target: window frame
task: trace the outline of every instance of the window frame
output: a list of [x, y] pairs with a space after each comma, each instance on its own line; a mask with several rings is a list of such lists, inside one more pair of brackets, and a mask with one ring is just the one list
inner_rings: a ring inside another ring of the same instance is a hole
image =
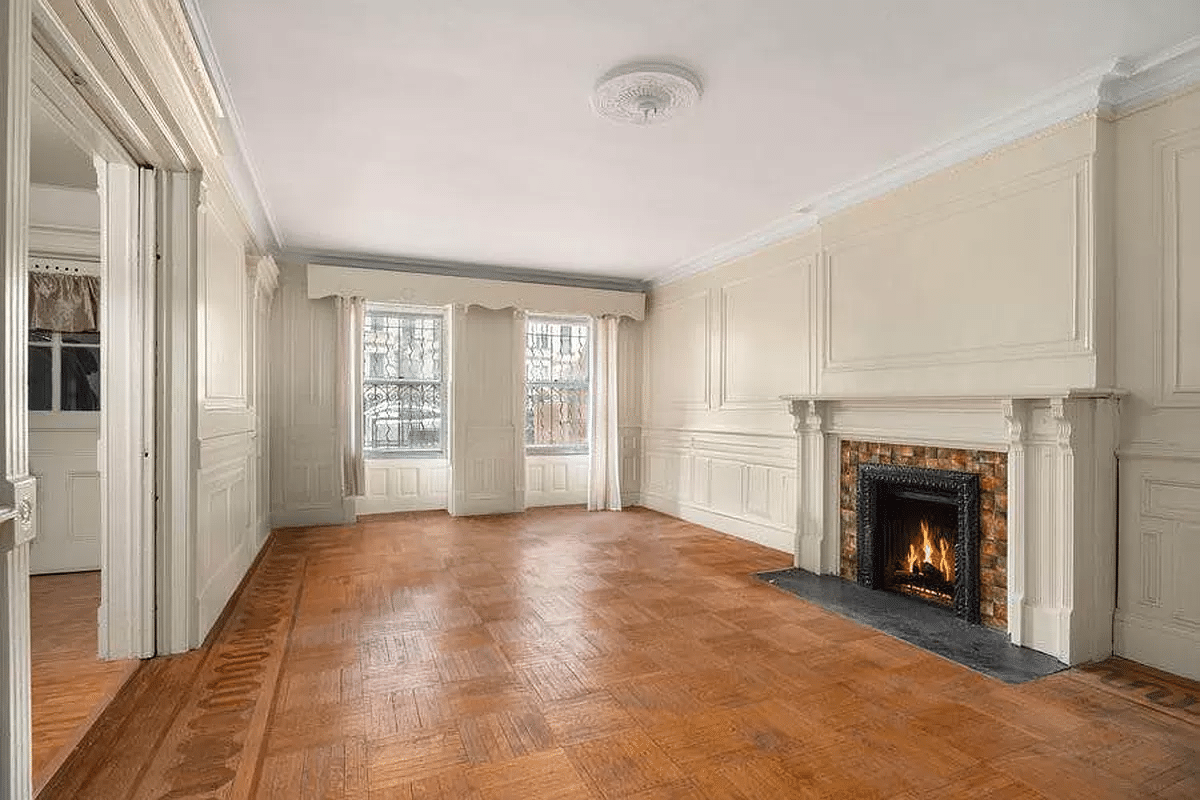
[[361, 427], [362, 447], [364, 460], [375, 461], [414, 459], [445, 459], [449, 450], [449, 435], [448, 338], [448, 322], [446, 309], [439, 307], [411, 306], [382, 303], [366, 303], [364, 310], [364, 335], [367, 327], [367, 320], [372, 316], [382, 316], [400, 319], [413, 317], [434, 318], [440, 322], [440, 377], [438, 381], [441, 415], [439, 445], [438, 449], [394, 448], [372, 448], [368, 446], [365, 395], [367, 386], [409, 386], [432, 385], [435, 381], [398, 378], [369, 378], [366, 362], [367, 356], [364, 342], [362, 349], [362, 380], [359, 390], [364, 396], [363, 418]]
[[540, 323], [582, 325], [586, 333], [585, 347], [587, 371], [587, 380], [584, 386], [587, 403], [583, 443], [551, 445], [529, 443], [527, 439], [527, 429], [524, 423], [522, 436], [526, 454], [530, 456], [550, 456], [589, 455], [591, 451], [591, 410], [593, 401], [592, 348], [593, 347], [591, 317], [557, 314], [526, 313], [523, 335], [523, 376], [524, 382], [523, 419], [530, 413], [530, 385], [553, 387], [558, 386], [579, 388], [579, 383], [572, 381], [530, 381], [528, 376], [529, 342], [529, 327], [531, 323]]

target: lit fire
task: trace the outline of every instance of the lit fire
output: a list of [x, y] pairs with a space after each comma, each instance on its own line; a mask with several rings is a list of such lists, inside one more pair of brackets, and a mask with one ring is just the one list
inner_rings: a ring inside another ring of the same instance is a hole
[[953, 558], [950, 552], [950, 545], [946, 538], [937, 536], [936, 547], [927, 522], [923, 519], [920, 524], [922, 537], [922, 543], [919, 551], [916, 543], [910, 543], [907, 561], [909, 570], [913, 572], [920, 572], [922, 564], [929, 564], [939, 570], [946, 580], [953, 580]]

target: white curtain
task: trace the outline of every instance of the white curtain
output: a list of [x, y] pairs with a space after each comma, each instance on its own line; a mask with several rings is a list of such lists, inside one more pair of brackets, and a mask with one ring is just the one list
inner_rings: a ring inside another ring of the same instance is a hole
[[618, 333], [619, 317], [606, 316], [592, 319], [592, 354], [591, 361], [592, 401], [590, 411], [590, 471], [588, 509], [621, 511], [620, 478], [620, 446], [618, 424]]
[[361, 297], [339, 297], [335, 298], [337, 313], [336, 403], [338, 418], [339, 447], [342, 454], [342, 484], [344, 497], [362, 496], [365, 489], [365, 469], [362, 431], [363, 409], [362, 402], [363, 370], [362, 340], [365, 300]]

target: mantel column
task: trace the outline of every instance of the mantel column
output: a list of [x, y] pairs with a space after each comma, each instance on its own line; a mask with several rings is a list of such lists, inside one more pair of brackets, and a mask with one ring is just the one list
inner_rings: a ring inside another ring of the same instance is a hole
[[1106, 657], [1112, 653], [1112, 631], [1115, 600], [1116, 548], [1116, 457], [1118, 398], [1111, 396], [1068, 396], [1028, 402], [1024, 415], [1018, 407], [1010, 416], [1010, 445], [1019, 455], [1014, 460], [1010, 451], [1009, 522], [1010, 630], [1013, 642], [1045, 652], [1071, 665]]
[[825, 488], [827, 483], [825, 438], [826, 426], [825, 414], [827, 403], [813, 399], [791, 399], [789, 403], [798, 436], [795, 566], [817, 574], [822, 572], [822, 554], [826, 530], [825, 509], [826, 505]]

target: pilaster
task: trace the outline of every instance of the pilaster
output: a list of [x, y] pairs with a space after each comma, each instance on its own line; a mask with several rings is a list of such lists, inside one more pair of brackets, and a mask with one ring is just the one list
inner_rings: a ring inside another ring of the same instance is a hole
[[797, 470], [798, 501], [797, 505], [795, 563], [797, 567], [819, 574], [823, 571], [822, 557], [825, 528], [826, 460], [824, 402], [810, 399], [789, 401], [795, 421], [794, 427], [798, 435]]
[[28, 165], [31, 79], [32, 3], [28, 0], [8, 0], [0, 6], [0, 125], [4, 140], [0, 153], [0, 366], [0, 627], [0, 796], [9, 800], [25, 800], [31, 796], [30, 636], [29, 621], [29, 547], [37, 529], [36, 486], [28, 471], [27, 355], [28, 301], [27, 265], [29, 214], [29, 182]]
[[1028, 407], [1024, 401], [1008, 399], [1002, 402], [1001, 410], [1006, 423], [1009, 443], [1008, 449], [1007, 546], [1006, 562], [1007, 568], [1007, 594], [1009, 635], [1013, 644], [1023, 644], [1023, 619], [1025, 580], [1025, 495], [1023, 491], [1016, 491], [1013, 487], [1024, 487], [1026, 479], [1026, 446]]

